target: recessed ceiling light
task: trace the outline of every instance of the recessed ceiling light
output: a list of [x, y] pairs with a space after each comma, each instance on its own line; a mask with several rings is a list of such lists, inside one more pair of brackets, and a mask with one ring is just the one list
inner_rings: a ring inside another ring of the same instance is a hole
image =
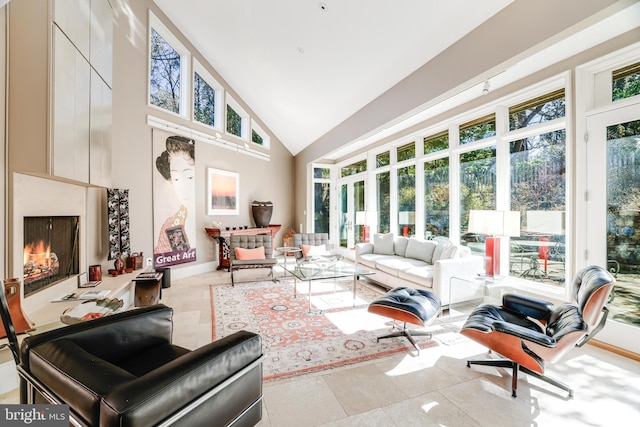
[[303, 54], [304, 52], [304, 48], [300, 46], [299, 45], [298, 49], [297, 49], [300, 54]]
[[327, 6], [324, 2], [320, 2], [319, 5], [320, 9], [323, 11], [327, 11]]

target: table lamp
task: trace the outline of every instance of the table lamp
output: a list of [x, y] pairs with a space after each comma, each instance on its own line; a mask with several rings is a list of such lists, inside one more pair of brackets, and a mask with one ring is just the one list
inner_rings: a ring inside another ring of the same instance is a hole
[[370, 242], [370, 227], [368, 224], [368, 219], [370, 219], [373, 213], [366, 211], [357, 211], [356, 214], [355, 221], [356, 225], [362, 225], [362, 236], [364, 244]]
[[486, 275], [490, 277], [495, 277], [500, 275], [500, 236], [516, 237], [520, 235], [520, 211], [515, 211], [470, 210], [468, 232], [487, 235], [485, 242], [486, 246], [485, 263], [486, 261]]

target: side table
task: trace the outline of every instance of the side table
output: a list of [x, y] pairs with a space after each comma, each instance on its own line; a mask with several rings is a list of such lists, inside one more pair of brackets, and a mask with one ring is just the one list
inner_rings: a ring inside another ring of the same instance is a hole
[[509, 277], [492, 278], [484, 276], [454, 276], [450, 278], [449, 295], [449, 307], [448, 312], [450, 319], [460, 317], [466, 318], [474, 308], [483, 303], [488, 303], [500, 305], [502, 301], [502, 296], [506, 293], [516, 293], [524, 295], [528, 295], [530, 282], [519, 278]]
[[161, 286], [163, 274], [162, 272], [149, 272], [145, 273], [141, 273], [133, 279], [135, 285], [134, 298], [134, 306], [139, 307], [148, 306], [156, 304], [160, 301], [161, 295]]
[[284, 261], [284, 273], [286, 276], [287, 268], [287, 254], [289, 253], [293, 253], [302, 252], [301, 248], [293, 246], [294, 247], [285, 246], [283, 247], [278, 247], [274, 249], [277, 251], [283, 253]]

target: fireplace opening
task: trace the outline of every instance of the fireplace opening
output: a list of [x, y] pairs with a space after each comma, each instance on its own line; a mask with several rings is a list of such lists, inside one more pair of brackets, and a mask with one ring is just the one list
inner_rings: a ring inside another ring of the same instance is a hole
[[23, 273], [24, 297], [43, 289], [71, 276], [79, 274], [79, 216], [41, 216], [39, 217], [24, 217], [24, 254]]

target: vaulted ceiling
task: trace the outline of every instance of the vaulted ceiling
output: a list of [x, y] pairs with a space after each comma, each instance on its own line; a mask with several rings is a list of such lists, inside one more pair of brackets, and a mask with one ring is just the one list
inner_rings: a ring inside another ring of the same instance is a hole
[[400, 1], [374, 0], [181, 0], [154, 0], [162, 10], [293, 155], [299, 152], [505, 7], [514, 0], [404, 0]]

